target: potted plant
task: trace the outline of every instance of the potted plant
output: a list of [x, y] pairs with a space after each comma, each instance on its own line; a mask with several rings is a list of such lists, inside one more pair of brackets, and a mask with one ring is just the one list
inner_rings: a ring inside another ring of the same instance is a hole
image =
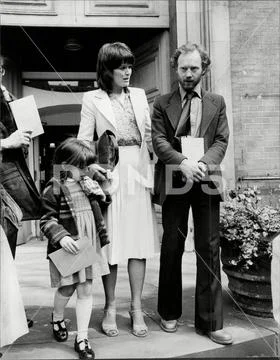
[[221, 258], [224, 272], [228, 275], [229, 282], [228, 286], [232, 293], [233, 297], [237, 304], [244, 312], [258, 316], [267, 317], [272, 317], [271, 283], [270, 282], [270, 268], [272, 252], [272, 240], [280, 231], [280, 210], [267, 205], [262, 205], [261, 198], [259, 192], [256, 188], [249, 188], [244, 190], [239, 189], [229, 193], [229, 198], [223, 205], [220, 221], [221, 249]]

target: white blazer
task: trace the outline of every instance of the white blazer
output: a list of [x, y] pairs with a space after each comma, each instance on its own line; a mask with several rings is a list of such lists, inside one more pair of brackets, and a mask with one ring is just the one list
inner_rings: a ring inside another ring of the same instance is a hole
[[[81, 114], [81, 120], [78, 134], [78, 138], [84, 141], [88, 146], [93, 140], [95, 130], [99, 138], [106, 130], [110, 130], [116, 135], [116, 122], [110, 99], [107, 93], [101, 89], [85, 92], [83, 99]], [[140, 159], [138, 167], [138, 171], [142, 182], [147, 188], [153, 188], [153, 168], [148, 151], [153, 152], [151, 134], [151, 123], [149, 107], [145, 93], [143, 89], [129, 87], [130, 97], [136, 120], [141, 135], [142, 141], [140, 152]]]

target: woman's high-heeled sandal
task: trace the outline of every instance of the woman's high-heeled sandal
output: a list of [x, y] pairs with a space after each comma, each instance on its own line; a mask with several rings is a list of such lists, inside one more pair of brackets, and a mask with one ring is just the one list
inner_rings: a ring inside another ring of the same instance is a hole
[[[68, 331], [65, 324], [64, 319], [60, 321], [53, 321], [53, 313], [52, 315], [52, 319], [51, 323], [53, 326], [53, 335], [56, 341], [61, 342], [65, 342], [68, 338]], [[54, 325], [57, 325], [58, 329], [56, 330], [54, 327]], [[62, 325], [63, 323], [64, 327]]]
[[[116, 309], [104, 309], [104, 315], [101, 326], [102, 331], [109, 337], [114, 337], [119, 335], [119, 333], [116, 322]], [[112, 318], [113, 316], [114, 322], [112, 323], [106, 323], [105, 321], [108, 316], [109, 314]]]
[[131, 317], [132, 334], [138, 337], [143, 337], [147, 336], [148, 332], [148, 329], [145, 323], [140, 325], [135, 324], [135, 318], [141, 316], [143, 319], [143, 314], [141, 309], [137, 309], [129, 311], [130, 319]]

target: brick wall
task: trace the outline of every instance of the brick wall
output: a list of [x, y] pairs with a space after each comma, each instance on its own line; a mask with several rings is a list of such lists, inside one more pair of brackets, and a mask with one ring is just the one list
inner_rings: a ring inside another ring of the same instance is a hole
[[[253, 177], [280, 176], [280, 133], [279, 104], [280, 100], [279, 89], [280, 48], [279, 35], [279, 1], [269, 0], [265, 1], [257, 0], [230, 0], [229, 5], [230, 17], [231, 59], [234, 133], [236, 178]], [[266, 192], [271, 190], [270, 180], [247, 181], [245, 185], [252, 185], [256, 184]], [[277, 182], [272, 185], [280, 198], [280, 189]]]

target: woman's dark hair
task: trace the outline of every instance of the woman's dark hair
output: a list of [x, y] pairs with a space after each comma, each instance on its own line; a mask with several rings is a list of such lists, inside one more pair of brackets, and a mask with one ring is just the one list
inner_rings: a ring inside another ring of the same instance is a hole
[[97, 59], [97, 80], [99, 87], [103, 90], [107, 92], [112, 92], [113, 71], [125, 63], [126, 64], [134, 65], [135, 59], [133, 54], [130, 49], [126, 44], [119, 42], [112, 43], [107, 43], [102, 46], [99, 51]]
[[[58, 146], [55, 152], [54, 157], [54, 166], [58, 166], [57, 171], [58, 169], [59, 177], [64, 180], [69, 174], [67, 171], [63, 171], [59, 165], [65, 164], [68, 165], [72, 165], [80, 169], [84, 169], [85, 168], [96, 161], [96, 156], [93, 150], [82, 142], [81, 140], [72, 137], [65, 140]], [[54, 177], [57, 172], [54, 168]]]
[[196, 50], [199, 52], [202, 62], [202, 69], [205, 73], [207, 71], [209, 66], [211, 63], [211, 61], [208, 55], [208, 54], [202, 46], [188, 42], [177, 49], [176, 50], [171, 59], [171, 66], [175, 69], [177, 69], [178, 65], [178, 59], [181, 54], [186, 54], [190, 52], [192, 52]]

